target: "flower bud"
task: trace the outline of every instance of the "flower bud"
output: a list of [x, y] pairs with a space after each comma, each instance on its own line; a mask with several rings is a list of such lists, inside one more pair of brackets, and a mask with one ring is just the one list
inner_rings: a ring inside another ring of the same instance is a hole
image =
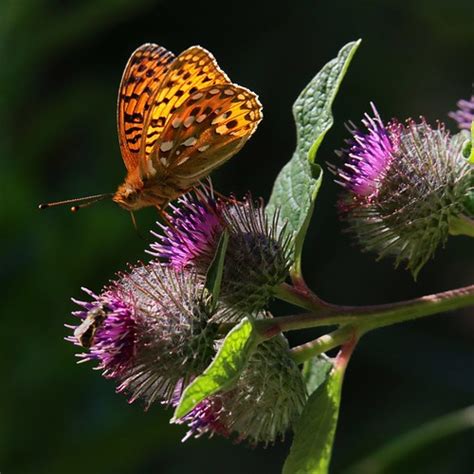
[[220, 434], [226, 436], [233, 434], [238, 442], [246, 440], [253, 445], [260, 443], [271, 444], [278, 438], [283, 438], [286, 431], [292, 427], [302, 412], [307, 396], [306, 390], [299, 368], [291, 358], [286, 338], [280, 335], [259, 345], [252, 356], [236, 384], [231, 390], [213, 396], [201, 403], [185, 417], [174, 422], [188, 424], [190, 430], [186, 437], [193, 436]]
[[154, 234], [158, 241], [151, 245], [151, 254], [158, 257], [175, 269], [194, 268], [204, 279], [215, 253], [222, 233], [226, 228], [229, 236], [222, 279], [221, 298], [228, 306], [226, 321], [237, 321], [244, 315], [258, 312], [265, 308], [273, 294], [274, 288], [286, 279], [291, 262], [288, 237], [283, 226], [279, 226], [278, 216], [270, 222], [265, 214], [262, 201], [254, 202], [249, 195], [241, 202], [233, 198], [215, 199], [211, 191], [204, 189], [195, 194], [187, 194], [180, 200], [181, 207], [174, 208], [169, 227], [164, 225], [164, 235]]
[[146, 407], [158, 399], [169, 403], [175, 392], [178, 383], [187, 382], [206, 368], [214, 354], [214, 342], [217, 332], [217, 326], [212, 320], [214, 313], [207, 295], [195, 272], [184, 270], [179, 272], [154, 262], [147, 265], [138, 266], [113, 283], [98, 296], [89, 292], [94, 301], [86, 303], [78, 302], [84, 309], [76, 313], [82, 321], [68, 340], [88, 350], [80, 356], [86, 360], [96, 360], [105, 377], [116, 378], [119, 384], [117, 391], [127, 392], [130, 402], [140, 398], [144, 400]]
[[403, 262], [415, 278], [422, 267], [434, 254], [437, 247], [445, 244], [452, 226], [466, 211], [465, 204], [473, 189], [473, 169], [462, 154], [465, 138], [463, 134], [451, 136], [442, 123], [433, 128], [422, 118], [419, 123], [409, 119], [405, 125], [393, 120], [385, 126], [374, 106], [374, 117], [366, 116], [362, 122], [366, 130], [351, 129], [352, 138], [348, 142], [348, 148], [339, 153], [346, 161], [340, 169], [333, 168], [340, 184], [348, 191], [341, 200], [339, 206], [342, 213], [363, 249], [376, 252], [379, 257], [394, 256], [396, 266]]

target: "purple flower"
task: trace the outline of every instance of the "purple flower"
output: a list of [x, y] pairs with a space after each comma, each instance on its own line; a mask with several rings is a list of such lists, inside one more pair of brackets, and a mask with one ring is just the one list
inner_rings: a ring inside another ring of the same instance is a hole
[[347, 142], [348, 147], [336, 153], [346, 159], [342, 168], [331, 167], [332, 171], [337, 175], [339, 184], [348, 189], [356, 198], [369, 199], [377, 193], [384, 176], [392, 161], [399, 139], [399, 125], [395, 122], [386, 126], [382, 121], [374, 105], [371, 104], [374, 116], [372, 118], [366, 113], [362, 123], [367, 130], [363, 131], [351, 124], [349, 130], [352, 136]]
[[163, 235], [151, 232], [158, 240], [151, 245], [149, 253], [160, 258], [169, 265], [179, 270], [189, 266], [198, 266], [201, 261], [205, 267], [211, 262], [214, 255], [215, 249], [225, 225], [222, 216], [222, 210], [223, 204], [215, 198], [212, 189], [204, 187], [198, 189], [198, 194], [189, 193], [180, 198], [177, 206], [171, 206], [172, 210], [171, 225], [159, 225], [163, 230]]
[[[223, 413], [222, 400], [220, 396], [214, 396], [200, 402], [194, 409], [182, 418], [172, 420], [173, 423], [187, 425], [189, 429], [182, 440], [183, 442], [192, 437], [197, 438], [206, 434], [210, 437], [216, 434], [226, 437], [230, 436], [229, 429], [221, 419]], [[175, 408], [179, 402], [184, 388], [181, 380], [177, 386], [172, 403]]]
[[[227, 437], [232, 436], [236, 442], [248, 441], [252, 446], [261, 443], [267, 445], [275, 442], [277, 438], [284, 438], [286, 431], [293, 427], [300, 415], [307, 399], [307, 393], [300, 369], [290, 356], [288, 342], [282, 334], [260, 344], [250, 358], [247, 365], [234, 387], [227, 391], [215, 394], [199, 404], [183, 418], [171, 421], [180, 424], [187, 424], [190, 429], [183, 440], [192, 436], [198, 437], [206, 433], [210, 436], [217, 434]], [[173, 404], [177, 406], [181, 391], [174, 396]]]
[[471, 130], [471, 125], [474, 120], [474, 95], [468, 100], [460, 100], [457, 102], [458, 110], [454, 112], [450, 112], [449, 115], [452, 118], [457, 122], [460, 129], [464, 129]]
[[220, 397], [212, 397], [209, 399], [205, 400], [200, 403], [188, 414], [175, 422], [178, 424], [187, 424], [189, 428], [188, 431], [182, 440], [183, 442], [192, 437], [198, 438], [203, 435], [207, 434], [211, 437], [216, 434], [227, 438], [231, 434], [225, 424], [220, 419], [220, 415], [222, 411], [222, 403]]
[[184, 268], [193, 268], [204, 279], [214, 256], [222, 232], [226, 230], [229, 236], [221, 290], [222, 301], [228, 305], [229, 310], [226, 321], [239, 320], [245, 314], [258, 312], [264, 309], [273, 295], [274, 289], [286, 279], [291, 262], [291, 253], [289, 249], [289, 236], [284, 225], [280, 225], [278, 214], [270, 222], [266, 216], [263, 201], [255, 201], [249, 196], [240, 201], [235, 198], [216, 199], [212, 192], [204, 188], [184, 196], [180, 201], [181, 206], [173, 208], [168, 227], [163, 225], [164, 235], [154, 234], [157, 239], [149, 252], [171, 267], [180, 270]]
[[387, 256], [394, 257], [396, 266], [404, 262], [415, 278], [422, 267], [434, 254], [437, 248], [444, 245], [454, 225], [465, 212], [465, 203], [472, 190], [472, 168], [462, 154], [465, 141], [464, 134], [450, 135], [442, 123], [433, 128], [423, 119], [418, 123], [410, 119], [405, 124], [392, 120], [387, 126], [382, 122], [374, 106], [374, 118], [365, 115], [363, 123], [367, 130], [363, 133], [353, 126], [348, 148], [338, 154], [346, 161], [341, 168], [331, 167], [338, 178], [337, 182], [349, 192], [342, 195], [339, 205], [342, 215], [349, 222], [349, 228], [355, 235], [364, 250], [376, 252], [380, 258]]
[[209, 296], [195, 273], [188, 270], [177, 271], [156, 262], [146, 265], [141, 265], [122, 275], [98, 296], [89, 291], [92, 302], [76, 302], [83, 307], [76, 315], [80, 317], [82, 323], [77, 327], [69, 326], [75, 333], [66, 339], [86, 349], [86, 353], [79, 356], [85, 360], [97, 360], [104, 376], [118, 381], [117, 391], [127, 393], [130, 403], [141, 398], [147, 407], [157, 400], [170, 404], [178, 383], [187, 382], [206, 368], [215, 353], [214, 344], [218, 326], [212, 319], [219, 309], [210, 304]]
[[136, 325], [132, 306], [125, 301], [115, 289], [108, 290], [98, 296], [89, 290], [83, 289], [92, 299], [91, 303], [77, 300], [72, 300], [83, 308], [79, 311], [72, 313], [81, 319], [81, 323], [77, 326], [66, 326], [74, 330], [74, 334], [65, 339], [77, 345], [83, 347], [89, 351], [78, 355], [84, 361], [98, 361], [98, 369], [103, 369], [103, 375], [110, 378], [119, 376], [127, 367], [133, 357], [135, 349]]

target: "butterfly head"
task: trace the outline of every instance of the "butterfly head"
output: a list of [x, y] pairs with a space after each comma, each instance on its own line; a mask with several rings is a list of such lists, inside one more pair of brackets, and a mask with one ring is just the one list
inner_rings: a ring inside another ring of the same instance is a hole
[[116, 192], [112, 198], [112, 200], [118, 204], [123, 208], [129, 211], [133, 211], [145, 206], [146, 205], [141, 198], [142, 194], [138, 188], [127, 182], [123, 183], [125, 184], [120, 185]]

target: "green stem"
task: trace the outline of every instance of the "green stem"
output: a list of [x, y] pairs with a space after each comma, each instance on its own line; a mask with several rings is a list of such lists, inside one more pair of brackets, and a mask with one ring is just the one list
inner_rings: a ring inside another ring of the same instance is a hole
[[449, 224], [449, 231], [451, 235], [464, 235], [474, 237], [474, 219], [468, 217], [463, 215], [461, 215], [455, 218], [452, 218]]
[[390, 325], [468, 306], [474, 304], [474, 284], [461, 288], [457, 289], [390, 304], [366, 306], [341, 306], [328, 304], [324, 307], [319, 306], [317, 312], [264, 320], [256, 322], [257, 328], [261, 334], [267, 333], [274, 335], [275, 333], [321, 326], [353, 324], [362, 333], [373, 329]]
[[474, 406], [470, 406], [422, 425], [390, 442], [374, 453], [365, 458], [346, 471], [346, 474], [374, 474], [388, 471], [396, 463], [422, 448], [439, 440], [468, 429], [474, 428]]
[[302, 279], [299, 279], [296, 275], [293, 278], [293, 285], [291, 285], [284, 283], [277, 287], [276, 287], [274, 295], [277, 298], [310, 311], [317, 312], [329, 305], [315, 295], [306, 285]]
[[351, 340], [351, 338], [356, 338], [357, 331], [352, 325], [346, 325], [328, 334], [326, 334], [314, 340], [291, 349], [291, 356], [296, 363], [300, 364], [313, 357], [326, 352], [341, 345], [346, 342]]

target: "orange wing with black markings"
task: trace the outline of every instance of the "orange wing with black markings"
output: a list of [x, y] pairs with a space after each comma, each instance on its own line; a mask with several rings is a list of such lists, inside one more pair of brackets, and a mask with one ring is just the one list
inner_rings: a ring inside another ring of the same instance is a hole
[[142, 145], [140, 154], [143, 160], [151, 153], [167, 123], [173, 118], [175, 113], [190, 97], [201, 89], [218, 84], [232, 84], [226, 74], [221, 70], [212, 54], [200, 46], [194, 46], [187, 49], [174, 59], [156, 94], [153, 99], [145, 125], [145, 135]]
[[144, 126], [151, 107], [151, 103], [161, 86], [162, 81], [174, 59], [175, 55], [164, 48], [155, 44], [148, 43], [141, 46], [133, 52], [127, 64], [120, 84], [117, 107], [117, 120], [119, 141], [123, 160], [129, 172], [138, 166]]
[[191, 47], [176, 57], [166, 49], [155, 44], [144, 44], [133, 52], [127, 64], [120, 84], [117, 107], [118, 134], [121, 152], [127, 171], [126, 179], [115, 192], [39, 205], [43, 208], [72, 203], [72, 210], [77, 210], [99, 200], [110, 198], [124, 209], [134, 211], [147, 206], [155, 206], [162, 210], [172, 201], [193, 187], [203, 178], [239, 151], [255, 130], [262, 117], [261, 106], [256, 95], [249, 90], [232, 83], [224, 72], [220, 69], [211, 53], [198, 46]]
[[220, 84], [199, 90], [189, 97], [172, 115], [143, 165], [142, 173], [149, 180], [157, 179], [166, 182], [177, 189], [188, 189], [239, 151], [255, 130], [262, 117], [261, 106], [256, 95], [247, 89], [233, 84]]

